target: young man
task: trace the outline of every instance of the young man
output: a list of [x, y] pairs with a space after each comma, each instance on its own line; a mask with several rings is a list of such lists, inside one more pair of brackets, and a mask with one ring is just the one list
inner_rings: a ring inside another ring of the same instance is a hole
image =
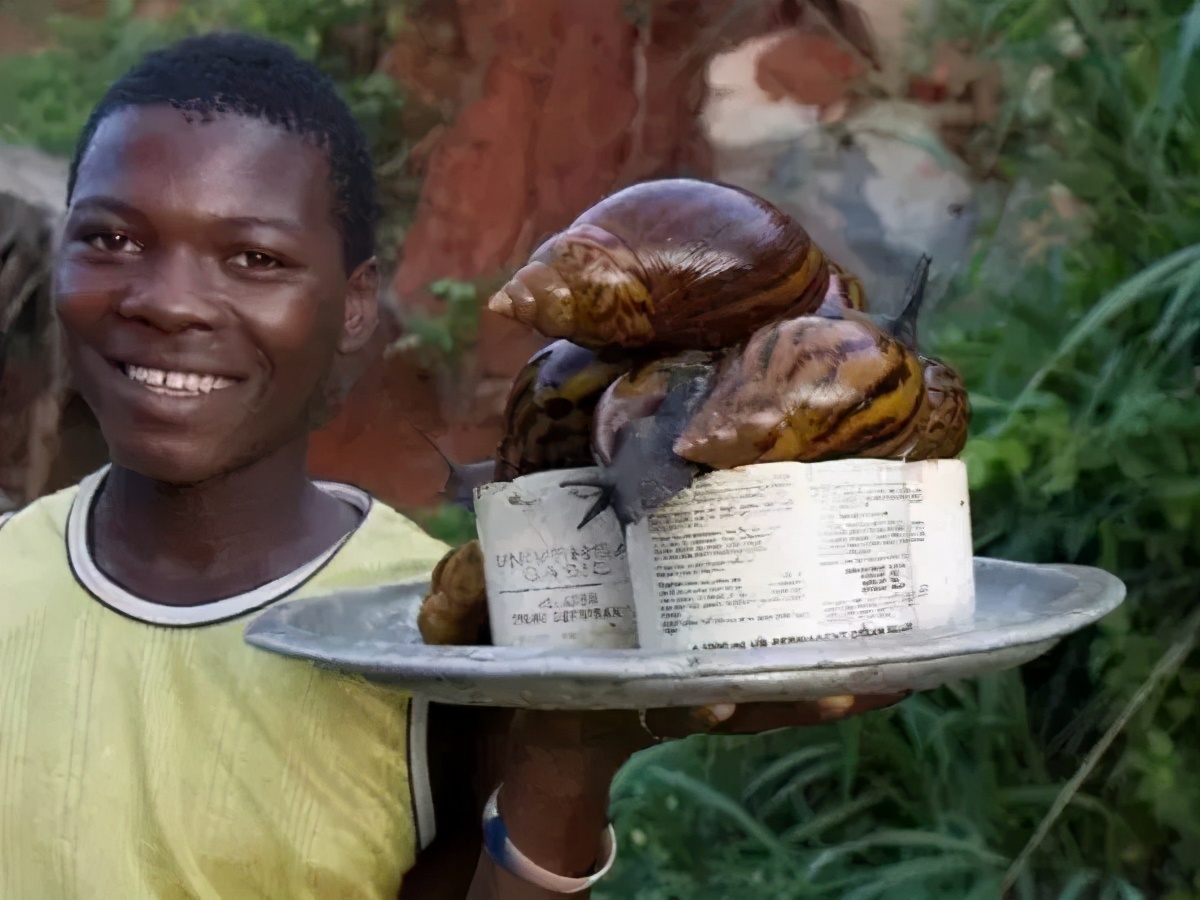
[[[486, 716], [441, 709], [432, 719], [419, 699], [247, 647], [241, 635], [254, 614], [273, 603], [336, 589], [397, 581], [426, 574], [446, 550], [403, 517], [349, 485], [315, 483], [305, 474], [306, 436], [330, 403], [331, 376], [365, 345], [376, 323], [375, 204], [370, 162], [362, 134], [328, 80], [279, 45], [243, 35], [209, 35], [152, 55], [112, 86], [85, 126], [72, 164], [68, 212], [54, 271], [55, 298], [76, 383], [102, 425], [113, 463], [73, 488], [36, 502], [0, 525], [0, 896], [6, 900], [387, 898], [549, 898], [573, 888], [616, 850], [602, 840], [610, 777], [649, 738], [634, 714], [519, 714], [497, 732]], [[723, 730], [755, 731], [861, 711], [896, 698], [836, 698], [829, 703], [652, 712], [645, 722], [663, 736], [683, 735], [721, 721]], [[488, 852], [479, 853], [484, 799], [503, 782], [487, 818]]]

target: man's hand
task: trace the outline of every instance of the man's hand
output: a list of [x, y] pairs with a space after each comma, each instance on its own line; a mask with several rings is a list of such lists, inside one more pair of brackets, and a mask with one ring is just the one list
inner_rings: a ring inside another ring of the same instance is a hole
[[848, 695], [833, 696], [814, 701], [780, 702], [742, 704], [718, 704], [692, 709], [663, 709], [646, 711], [646, 730], [661, 739], [680, 738], [700, 733], [717, 734], [757, 734], [782, 728], [815, 725], [851, 717], [893, 705], [904, 699], [909, 693], [852, 696]]
[[[536, 864], [556, 874], [581, 877], [601, 861], [597, 858], [601, 833], [606, 824], [609, 787], [618, 770], [636, 752], [662, 740], [700, 734], [748, 734], [829, 722], [892, 705], [905, 698], [904, 694], [833, 697], [792, 703], [718, 704], [696, 709], [659, 709], [645, 712], [645, 729], [636, 711], [579, 712], [517, 711], [510, 726], [498, 805], [513, 844]], [[468, 900], [551, 900], [557, 896], [513, 878], [482, 855]]]

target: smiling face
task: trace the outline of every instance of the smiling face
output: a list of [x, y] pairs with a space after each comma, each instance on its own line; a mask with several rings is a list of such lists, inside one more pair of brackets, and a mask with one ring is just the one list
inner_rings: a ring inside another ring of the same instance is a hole
[[372, 259], [346, 275], [327, 157], [319, 146], [260, 120], [231, 114], [201, 122], [165, 105], [119, 109], [102, 121], [80, 165], [54, 275], [56, 301], [76, 385], [97, 416], [114, 462], [159, 482], [191, 485], [249, 464], [307, 435], [314, 407], [336, 356], [362, 349], [375, 325], [376, 268]]

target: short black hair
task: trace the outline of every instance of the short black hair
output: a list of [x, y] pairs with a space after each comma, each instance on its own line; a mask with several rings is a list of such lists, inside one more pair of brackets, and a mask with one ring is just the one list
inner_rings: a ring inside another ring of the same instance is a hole
[[379, 216], [373, 169], [365, 135], [330, 78], [279, 41], [237, 32], [215, 32], [187, 38], [148, 55], [113, 84], [90, 114], [78, 140], [69, 171], [67, 200], [73, 195], [79, 166], [100, 123], [109, 115], [125, 107], [166, 104], [203, 117], [232, 114], [261, 119], [317, 143], [327, 154], [335, 197], [333, 213], [342, 239], [344, 264], [348, 273], [375, 253], [375, 229]]

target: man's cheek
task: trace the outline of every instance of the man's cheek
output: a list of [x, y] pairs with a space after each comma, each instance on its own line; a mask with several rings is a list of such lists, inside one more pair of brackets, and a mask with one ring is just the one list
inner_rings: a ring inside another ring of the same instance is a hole
[[127, 288], [126, 279], [117, 279], [114, 274], [102, 274], [98, 276], [92, 271], [85, 271], [81, 266], [68, 264], [60, 267], [53, 281], [54, 307], [59, 317], [68, 327], [75, 322], [83, 323], [96, 319], [108, 311]]

